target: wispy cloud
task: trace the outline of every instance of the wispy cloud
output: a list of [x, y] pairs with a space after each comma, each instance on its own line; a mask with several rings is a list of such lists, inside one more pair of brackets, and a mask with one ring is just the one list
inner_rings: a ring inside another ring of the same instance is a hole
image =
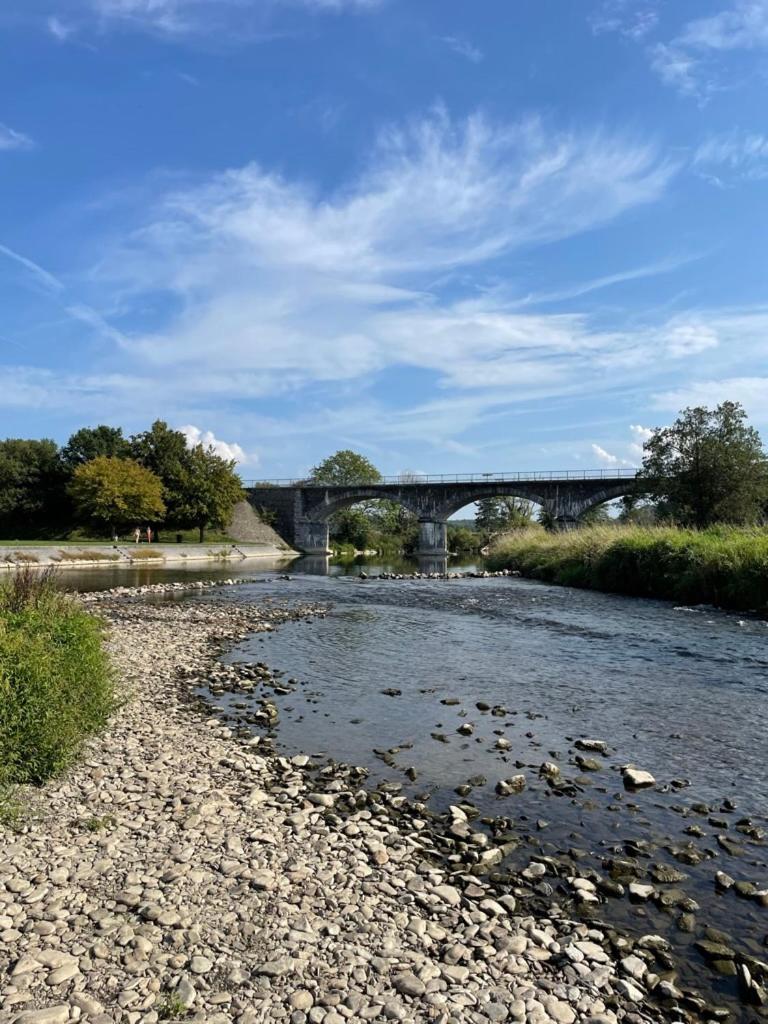
[[628, 38], [639, 41], [649, 34], [657, 25], [659, 18], [657, 4], [651, 0], [639, 3], [635, 0], [604, 0], [591, 15], [589, 19], [594, 34], [616, 32]]
[[[58, 19], [52, 19], [70, 35], [76, 28], [88, 28], [89, 17], [98, 19], [101, 28], [120, 27], [144, 30], [169, 36], [181, 37], [204, 33], [231, 31], [234, 39], [246, 29], [262, 29], [268, 24], [275, 9], [295, 7], [317, 13], [334, 14], [370, 11], [380, 6], [385, 0], [273, 0], [269, 3], [253, 3], [253, 0], [79, 0], [81, 8], [80, 18], [65, 26]], [[49, 29], [56, 34], [55, 30], [49, 20]]]
[[653, 68], [665, 83], [674, 87], [683, 94], [697, 97], [702, 102], [723, 86], [721, 79], [723, 70], [716, 60], [734, 51], [761, 51], [768, 48], [768, 0], [732, 0], [719, 13], [688, 21], [679, 33], [670, 41], [657, 44], [649, 50]]
[[68, 23], [56, 16], [52, 16], [47, 19], [46, 25], [51, 35], [60, 42], [65, 42], [77, 32], [75, 26]]
[[21, 132], [13, 129], [6, 125], [0, 123], [0, 151], [24, 150], [33, 148], [34, 144], [33, 140], [28, 136]]
[[674, 412], [684, 407], [701, 405], [714, 406], [726, 400], [741, 402], [751, 419], [758, 423], [768, 424], [768, 376], [744, 376], [695, 381], [684, 386], [663, 391], [657, 394], [654, 399], [655, 407], [665, 411]]
[[65, 288], [61, 281], [38, 264], [29, 258], [3, 245], [0, 245], [0, 254], [22, 267], [34, 277], [34, 279], [41, 283], [48, 289], [54, 292], [61, 292]]
[[760, 133], [734, 130], [729, 133], [713, 136], [702, 144], [695, 152], [692, 163], [695, 170], [703, 177], [714, 184], [724, 187], [738, 181], [748, 180], [755, 181], [768, 179], [768, 136]]
[[458, 55], [463, 57], [473, 63], [479, 63], [483, 61], [484, 57], [483, 51], [463, 37], [453, 36], [440, 37], [440, 41], [447, 46]]

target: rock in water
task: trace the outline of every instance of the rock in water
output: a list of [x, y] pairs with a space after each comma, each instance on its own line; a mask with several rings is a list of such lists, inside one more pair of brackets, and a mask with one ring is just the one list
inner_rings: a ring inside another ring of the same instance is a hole
[[633, 789], [647, 788], [655, 785], [657, 780], [648, 772], [631, 765], [627, 765], [622, 770], [624, 784], [626, 788]]

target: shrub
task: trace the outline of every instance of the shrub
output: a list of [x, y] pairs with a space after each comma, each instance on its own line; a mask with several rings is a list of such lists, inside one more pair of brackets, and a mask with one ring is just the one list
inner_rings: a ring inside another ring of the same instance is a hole
[[103, 626], [97, 618], [85, 612], [77, 602], [56, 589], [54, 571], [35, 572], [26, 566], [0, 587], [0, 790], [12, 783], [40, 784], [65, 769], [72, 761], [86, 736], [104, 727], [114, 706], [111, 672], [103, 643]]

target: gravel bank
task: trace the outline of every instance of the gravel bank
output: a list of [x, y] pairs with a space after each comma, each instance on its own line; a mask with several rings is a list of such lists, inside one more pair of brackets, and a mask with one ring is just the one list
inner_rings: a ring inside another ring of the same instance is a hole
[[309, 618], [321, 609], [246, 608], [200, 601], [151, 603], [108, 597], [97, 604], [112, 624], [111, 647], [127, 700], [108, 734], [90, 745], [78, 769], [34, 797], [32, 821], [18, 835], [0, 832], [0, 1020], [14, 1024], [61, 1024], [75, 1020], [150, 1024], [167, 1018], [211, 1024], [255, 1024], [274, 1020], [318, 1024], [388, 1020], [419, 1022], [632, 1023], [664, 1019], [664, 1012], [644, 1002], [650, 988], [672, 1005], [679, 997], [667, 968], [664, 942], [649, 935], [632, 950], [595, 928], [555, 917], [524, 916], [512, 887], [500, 892], [483, 875], [496, 856], [479, 854], [471, 871], [459, 857], [454, 864], [431, 857], [428, 821], [404, 810], [402, 797], [367, 794], [358, 770], [337, 766], [310, 773], [305, 756], [288, 760], [266, 753], [195, 710], [189, 699], [190, 684], [213, 670], [217, 653], [251, 631], [273, 629], [288, 618]]

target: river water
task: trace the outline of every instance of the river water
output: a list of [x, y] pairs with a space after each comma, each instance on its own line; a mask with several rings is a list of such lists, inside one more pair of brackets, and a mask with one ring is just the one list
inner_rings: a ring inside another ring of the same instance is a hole
[[[634, 857], [640, 882], [651, 882], [654, 865], [676, 869], [686, 877], [656, 890], [680, 890], [700, 906], [684, 923], [680, 905], [667, 909], [613, 897], [593, 909], [572, 908], [638, 934], [657, 933], [671, 940], [681, 961], [680, 981], [695, 987], [713, 1004], [730, 1007], [735, 1020], [765, 1019], [740, 1004], [734, 977], [710, 971], [693, 944], [708, 926], [721, 929], [737, 952], [768, 960], [768, 907], [714, 887], [716, 870], [768, 889], [768, 850], [762, 837], [768, 806], [768, 623], [703, 608], [675, 608], [671, 604], [554, 587], [512, 578], [383, 581], [358, 579], [357, 570], [328, 577], [302, 573], [299, 564], [282, 580], [277, 573], [260, 574], [256, 582], [219, 592], [222, 601], [319, 602], [331, 606], [328, 617], [252, 637], [230, 653], [226, 661], [262, 661], [299, 682], [288, 693], [274, 697], [281, 719], [272, 737], [278, 750], [367, 766], [372, 782], [398, 781], [406, 795], [428, 799], [436, 811], [459, 801], [455, 787], [474, 779], [468, 799], [484, 815], [510, 817], [520, 845], [509, 857], [510, 866], [523, 867], [538, 853], [573, 862], [575, 872], [608, 875], [610, 858]], [[629, 794], [623, 789], [619, 767], [628, 762], [649, 770], [658, 787]], [[537, 774], [543, 761], [555, 761], [574, 788], [571, 795], [556, 795]], [[608, 754], [585, 754], [598, 760], [598, 770], [582, 770], [574, 744], [579, 737], [606, 741]], [[495, 782], [518, 773], [526, 774], [526, 789], [518, 795], [496, 796]], [[236, 723], [243, 694], [215, 697], [221, 715]], [[682, 848], [687, 845], [704, 859], [693, 865]], [[495, 748], [500, 737], [510, 742], [506, 752]], [[465, 724], [474, 727], [471, 736], [456, 731]], [[505, 708], [501, 716], [478, 705]]]

